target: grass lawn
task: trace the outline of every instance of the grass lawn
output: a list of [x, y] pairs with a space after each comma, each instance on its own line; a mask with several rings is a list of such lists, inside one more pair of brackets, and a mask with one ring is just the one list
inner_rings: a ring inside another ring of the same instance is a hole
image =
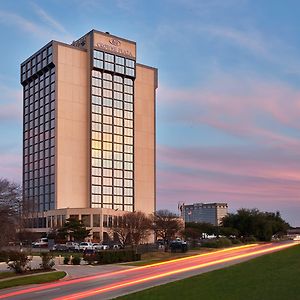
[[48, 272], [44, 274], [27, 276], [26, 277], [22, 277], [14, 278], [9, 280], [1, 281], [0, 284], [0, 289], [11, 287], [20, 286], [20, 285], [35, 284], [42, 283], [54, 281], [63, 278], [66, 274], [67, 273], [60, 271], [55, 271], [53, 272]]
[[136, 293], [118, 298], [118, 300], [147, 300], [152, 299], [159, 300], [178, 299], [182, 300], [187, 299], [191, 300], [195, 299], [216, 300], [276, 300], [291, 299], [295, 300], [300, 299], [300, 245], [287, 249], [253, 259], [253, 260], [223, 269], [214, 271], [171, 283], [149, 289]]

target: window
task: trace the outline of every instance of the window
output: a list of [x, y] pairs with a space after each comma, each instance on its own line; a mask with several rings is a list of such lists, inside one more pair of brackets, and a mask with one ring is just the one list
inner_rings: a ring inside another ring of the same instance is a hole
[[79, 220], [79, 215], [70, 215], [70, 218], [73, 219]]
[[103, 227], [107, 227], [108, 223], [108, 216], [107, 215], [103, 215]]
[[93, 227], [100, 227], [100, 215], [93, 215]]
[[126, 66], [132, 68], [136, 67], [135, 66], [135, 62], [133, 60], [127, 59], [126, 60]]
[[116, 56], [116, 63], [120, 65], [124, 65], [125, 63], [125, 59], [122, 57]]
[[89, 215], [83, 215], [82, 214], [81, 219], [83, 223], [86, 227], [91, 227], [91, 216]]
[[106, 52], [104, 56], [105, 60], [105, 61], [112, 62], [114, 62], [114, 55], [112, 55], [107, 53]]

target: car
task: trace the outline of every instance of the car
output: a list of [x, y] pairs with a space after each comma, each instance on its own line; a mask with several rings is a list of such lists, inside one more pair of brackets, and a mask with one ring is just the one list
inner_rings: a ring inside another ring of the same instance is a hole
[[37, 241], [32, 243], [33, 248], [47, 248], [48, 246], [48, 238], [41, 238], [41, 239]]
[[107, 250], [109, 249], [109, 246], [108, 245], [104, 245], [99, 243], [94, 243], [93, 245], [93, 249], [96, 251]]
[[181, 240], [178, 238], [176, 238], [176, 240], [171, 241], [169, 247], [170, 245], [171, 252], [178, 252], [176, 251], [182, 252], [186, 252], [188, 250], [187, 243], [186, 241]]
[[93, 244], [90, 242], [81, 242], [79, 246], [80, 251], [83, 251], [87, 249], [93, 249]]
[[114, 250], [118, 250], [122, 249], [122, 246], [119, 244], [115, 244], [110, 247]]
[[93, 249], [96, 250], [102, 250], [102, 245], [99, 243], [93, 243]]
[[68, 247], [68, 251], [73, 252], [79, 252], [80, 250], [80, 245], [78, 243], [69, 241], [69, 242], [66, 243], [67, 249]]
[[56, 244], [52, 247], [51, 251], [55, 251], [66, 252], [68, 251], [68, 248], [66, 244]]

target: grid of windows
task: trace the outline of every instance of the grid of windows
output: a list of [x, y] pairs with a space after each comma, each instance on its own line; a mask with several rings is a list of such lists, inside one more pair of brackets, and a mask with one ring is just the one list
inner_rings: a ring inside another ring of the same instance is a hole
[[94, 50], [94, 67], [116, 73], [132, 77], [135, 77], [135, 61], [131, 59], [125, 58], [120, 56], [102, 52], [103, 51]]
[[23, 86], [24, 106], [24, 120], [23, 169], [23, 185], [24, 197], [27, 201], [30, 211], [43, 211], [55, 208], [55, 174], [55, 77], [55, 69], [52, 63], [52, 48], [48, 47], [40, 51], [32, 58], [28, 60], [21, 66], [22, 76], [26, 76], [26, 81], [22, 82]]
[[[134, 168], [133, 131], [134, 110], [133, 106], [134, 84], [133, 78], [128, 74], [124, 64], [125, 72], [120, 76], [114, 69], [117, 64], [116, 62], [126, 64], [127, 59], [119, 60], [120, 57], [98, 51], [95, 51], [94, 67], [105, 70], [92, 70], [92, 85], [91, 122], [91, 134], [92, 138], [91, 145], [91, 206], [132, 211], [134, 206], [134, 182], [133, 184], [134, 177], [133, 172]], [[106, 67], [105, 62], [111, 62], [114, 67]], [[132, 66], [134, 75], [134, 62], [129, 66]], [[100, 66], [98, 61], [102, 62]]]
[[26, 80], [33, 76], [49, 65], [53, 62], [52, 49], [53, 49], [52, 44], [48, 45], [47, 45], [31, 57], [24, 62], [21, 66], [21, 81], [22, 83]]

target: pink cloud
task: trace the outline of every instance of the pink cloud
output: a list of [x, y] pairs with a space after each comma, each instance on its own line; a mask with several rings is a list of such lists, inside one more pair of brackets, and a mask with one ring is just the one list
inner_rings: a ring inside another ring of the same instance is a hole
[[228, 148], [212, 147], [178, 148], [164, 147], [158, 146], [158, 158], [159, 162], [177, 168], [187, 168], [191, 170], [200, 170], [204, 172], [216, 172], [224, 175], [257, 177], [258, 178], [295, 180], [300, 181], [300, 161], [299, 156], [292, 153], [284, 154], [279, 151], [267, 149], [247, 149], [246, 147]]
[[17, 154], [4, 153], [0, 153], [0, 177], [5, 178], [6, 178], [17, 183], [21, 183], [22, 169], [22, 159], [21, 155]]
[[158, 105], [163, 109], [164, 105], [168, 106], [172, 105], [172, 110], [167, 121], [171, 121], [198, 125], [207, 125], [229, 134], [251, 140], [259, 144], [261, 143], [275, 145], [285, 147], [300, 147], [300, 139], [286, 133], [282, 133], [283, 129], [294, 130], [299, 130], [300, 126], [298, 121], [300, 117], [300, 91], [293, 87], [276, 82], [265, 82], [259, 79], [250, 78], [243, 74], [232, 76], [224, 74], [218, 74], [205, 85], [198, 88], [190, 89], [173, 89], [166, 87], [161, 87], [159, 93]]
[[23, 109], [22, 100], [22, 94], [21, 89], [13, 89], [6, 87], [8, 86], [0, 85], [0, 119], [1, 121], [5, 120], [12, 121], [21, 121], [22, 119], [22, 107]]

